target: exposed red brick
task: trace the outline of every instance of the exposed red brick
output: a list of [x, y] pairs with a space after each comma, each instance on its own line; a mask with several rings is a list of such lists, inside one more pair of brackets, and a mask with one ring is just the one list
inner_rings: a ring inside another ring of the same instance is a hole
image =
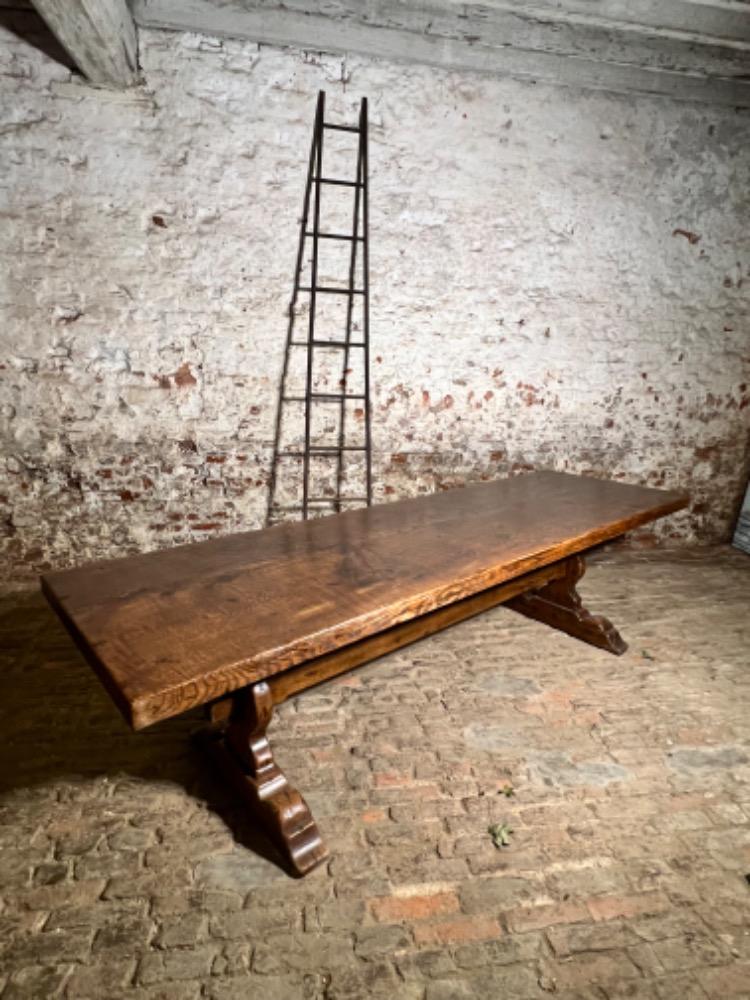
[[374, 785], [378, 788], [400, 787], [410, 785], [414, 780], [412, 776], [406, 774], [402, 774], [394, 772], [382, 772], [374, 774]]
[[365, 823], [372, 823], [381, 822], [387, 819], [387, 813], [382, 809], [366, 809], [361, 815], [362, 821]]
[[438, 923], [417, 925], [414, 929], [414, 937], [417, 944], [442, 945], [499, 938], [504, 934], [497, 920], [484, 917], [464, 916], [448, 921]]
[[670, 902], [662, 892], [650, 892], [631, 896], [616, 895], [597, 897], [588, 900], [586, 904], [593, 918], [601, 921], [619, 918], [630, 918], [638, 916], [660, 913], [670, 909]]
[[185, 361], [173, 375], [174, 381], [177, 386], [181, 388], [188, 387], [197, 384], [197, 381], [190, 371], [189, 364]]
[[389, 923], [404, 921], [422, 920], [432, 917], [459, 911], [459, 903], [457, 895], [453, 892], [440, 892], [432, 894], [401, 897], [394, 896], [377, 898], [370, 900], [370, 907], [375, 918], [380, 922]]

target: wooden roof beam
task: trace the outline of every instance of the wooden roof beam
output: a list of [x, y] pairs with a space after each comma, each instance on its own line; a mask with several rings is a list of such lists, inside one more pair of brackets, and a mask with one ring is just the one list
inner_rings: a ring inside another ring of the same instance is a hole
[[138, 83], [137, 46], [136, 29], [126, 0], [34, 0], [34, 5], [50, 29], [78, 67], [91, 83], [97, 86], [122, 89]]

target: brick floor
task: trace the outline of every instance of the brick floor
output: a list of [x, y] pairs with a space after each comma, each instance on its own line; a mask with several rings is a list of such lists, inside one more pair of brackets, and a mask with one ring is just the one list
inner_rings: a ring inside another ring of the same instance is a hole
[[[283, 705], [271, 731], [278, 759], [309, 800], [331, 852], [330, 865], [297, 882], [284, 875], [187, 739], [200, 720], [198, 713], [132, 735], [38, 594], [12, 594], [0, 600], [0, 644], [4, 647], [0, 819], [0, 993], [3, 998], [290, 1000], [517, 998], [750, 998], [750, 711], [750, 558], [728, 549], [708, 553], [607, 553], [593, 564], [581, 588], [591, 608], [611, 616], [631, 645], [619, 660], [500, 608]], [[512, 828], [509, 847], [496, 848], [487, 830], [495, 822]]]

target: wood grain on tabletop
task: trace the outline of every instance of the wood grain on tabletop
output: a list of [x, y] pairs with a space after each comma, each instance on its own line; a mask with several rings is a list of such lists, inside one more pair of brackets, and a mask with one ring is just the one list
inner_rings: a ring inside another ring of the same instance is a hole
[[42, 588], [131, 725], [141, 728], [283, 670], [619, 535], [628, 530], [687, 505], [682, 494], [551, 472], [539, 472], [302, 522], [217, 538], [209, 541], [88, 565], [43, 576]]

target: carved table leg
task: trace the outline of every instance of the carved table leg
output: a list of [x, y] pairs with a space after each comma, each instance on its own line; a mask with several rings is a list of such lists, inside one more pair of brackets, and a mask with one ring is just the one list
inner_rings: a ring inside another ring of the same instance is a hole
[[583, 557], [576, 555], [566, 560], [566, 572], [564, 576], [550, 582], [538, 590], [532, 590], [511, 599], [505, 606], [529, 617], [546, 623], [588, 643], [619, 656], [626, 651], [627, 645], [613, 625], [605, 617], [592, 614], [584, 607], [575, 586], [586, 571]]
[[209, 736], [207, 742], [221, 769], [227, 772], [248, 803], [254, 816], [287, 862], [295, 875], [303, 875], [321, 863], [328, 855], [308, 806], [299, 792], [291, 786], [275, 761], [266, 733], [272, 714], [273, 702], [269, 684], [260, 682], [238, 691], [232, 698], [232, 708], [226, 728]]

